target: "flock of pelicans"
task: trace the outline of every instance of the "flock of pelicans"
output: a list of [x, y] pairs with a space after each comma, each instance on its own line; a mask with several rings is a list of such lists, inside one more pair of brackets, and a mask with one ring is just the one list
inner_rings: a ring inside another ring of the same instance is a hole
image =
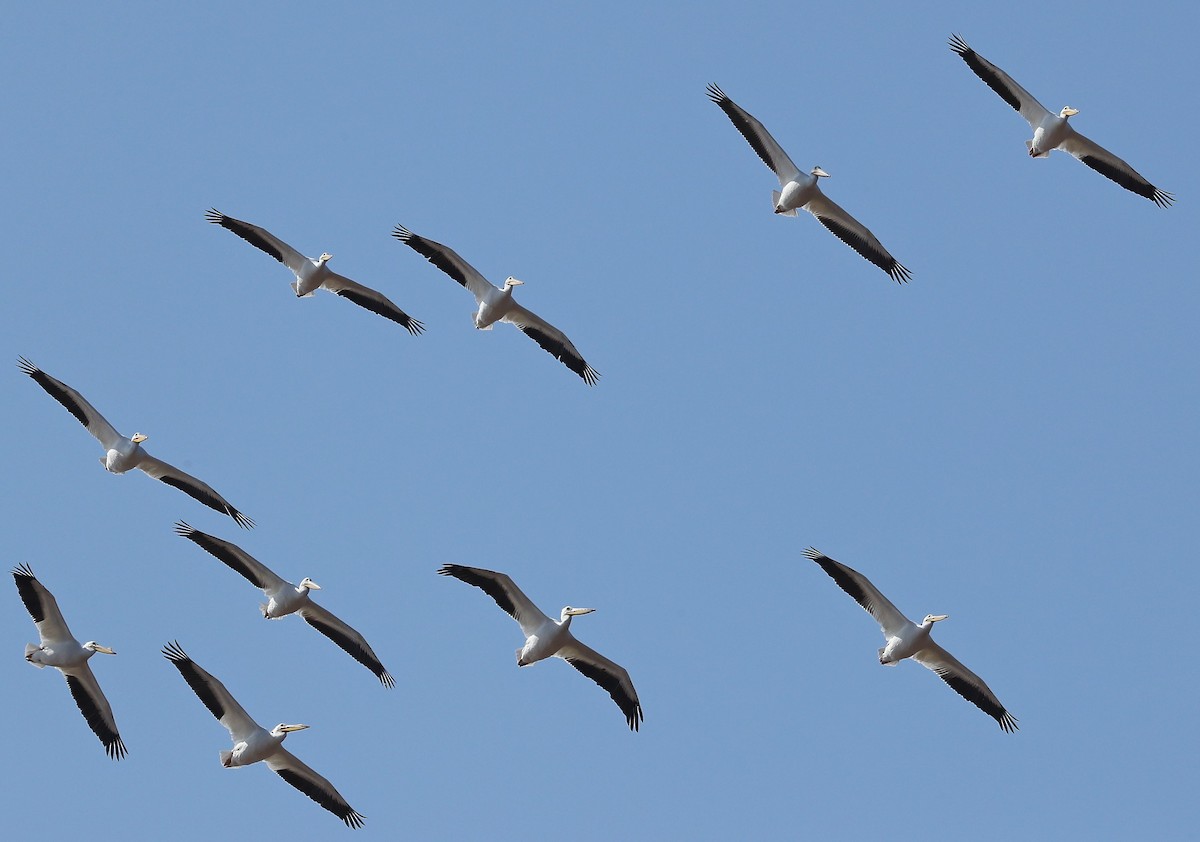
[[[634, 732], [643, 720], [642, 706], [627, 670], [577, 640], [570, 630], [572, 619], [595, 609], [565, 606], [557, 620], [545, 614], [503, 573], [448, 563], [436, 571], [481, 589], [518, 622], [526, 640], [516, 654], [519, 667], [552, 657], [562, 658], [609, 693]], [[229, 732], [234, 747], [219, 753], [222, 765], [229, 768], [261, 762], [351, 827], [360, 827], [364, 819], [327, 780], [282, 747], [287, 734], [310, 726], [282, 723], [267, 731], [251, 718], [221, 682], [192, 660], [176, 641], [161, 650], [208, 709]], [[948, 615], [927, 615], [919, 625], [910, 621], [862, 574], [812, 548], [804, 552], [879, 623], [886, 642], [879, 652], [879, 663], [891, 666], [908, 657], [931, 670], [1010, 733], [1018, 722], [983, 681], [930, 638], [931, 628]], [[111, 758], [118, 759], [127, 754], [113, 712], [87, 662], [96, 653], [115, 654], [114, 650], [91, 640], [81, 645], [70, 632], [54, 598], [26, 564], [11, 571], [20, 596], [36, 624], [41, 643], [26, 645], [25, 659], [39, 668], [50, 666], [60, 669], [81, 712]], [[809, 211], [836, 236], [899, 283], [912, 276], [865, 227], [822, 193], [818, 180], [829, 175], [818, 166], [803, 174], [759, 121], [735, 103], [715, 84], [707, 92], [778, 178], [782, 189], [772, 192], [775, 213], [794, 216], [798, 208]], [[1029, 122], [1034, 136], [1026, 143], [1031, 157], [1046, 157], [1053, 149], [1061, 149], [1126, 188], [1166, 208], [1174, 198], [1150, 183], [1124, 161], [1075, 131], [1067, 121], [1079, 111], [1069, 106], [1051, 113], [1011, 78], [954, 35], [949, 46], [986, 83]], [[178, 535], [196, 544], [263, 591], [266, 601], [260, 607], [264, 619], [297, 614], [373, 673], [386, 688], [396, 683], [362, 634], [310, 599], [320, 586], [308, 577], [293, 585], [231, 542], [203, 533], [180, 520], [174, 527]], [[523, 282], [511, 277], [498, 289], [450, 248], [396, 226], [394, 235], [471, 292], [477, 301], [475, 328], [488, 329], [498, 321], [512, 323], [592, 386], [599, 376], [562, 331], [513, 301], [513, 289]], [[82, 395], [21, 356], [17, 366], [80, 421], [104, 448], [103, 466], [115, 474], [136, 468], [232, 518], [240, 527], [251, 528], [254, 522], [206, 483], [153, 456], [142, 447], [145, 434], [121, 435]], [[425, 328], [382, 294], [329, 270], [329, 253], [312, 260], [261, 227], [209, 210], [206, 217], [277, 259], [295, 274], [295, 295], [306, 298], [322, 287], [401, 325], [415, 336]]]

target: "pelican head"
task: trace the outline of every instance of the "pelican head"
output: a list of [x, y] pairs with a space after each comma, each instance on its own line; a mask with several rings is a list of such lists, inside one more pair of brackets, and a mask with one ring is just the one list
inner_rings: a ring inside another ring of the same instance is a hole
[[130, 439], [132, 443], [138, 444], [148, 439], [147, 435], [139, 432], [135, 432], [135, 433]]
[[509, 276], [504, 283], [506, 288], [524, 284], [524, 282], [513, 277]]
[[1068, 106], [1064, 106], [1061, 110], [1059, 116], [1064, 119], [1075, 115], [1079, 113], [1078, 109]]
[[333, 255], [329, 253], [325, 252], [320, 257], [317, 262], [322, 265], [332, 259]]
[[283, 738], [287, 733], [307, 729], [311, 726], [304, 724], [292, 724], [280, 723], [273, 728], [270, 732], [273, 736]]
[[923, 621], [923, 625], [931, 625], [936, 622], [948, 619], [948, 615], [937, 615], [927, 614]]
[[100, 644], [94, 641], [89, 641], [83, 645], [84, 649], [105, 654], [113, 655], [117, 654], [114, 650], [106, 646]]
[[591, 613], [597, 609], [591, 608], [575, 608], [571, 606], [567, 606], [562, 609], [560, 620], [564, 621], [569, 617]]
[[830, 177], [830, 175], [826, 172], [819, 166], [815, 166], [811, 171], [811, 175], [818, 178], [825, 177]]
[[299, 588], [306, 588], [312, 590], [320, 590], [322, 587], [306, 576], [298, 585]]

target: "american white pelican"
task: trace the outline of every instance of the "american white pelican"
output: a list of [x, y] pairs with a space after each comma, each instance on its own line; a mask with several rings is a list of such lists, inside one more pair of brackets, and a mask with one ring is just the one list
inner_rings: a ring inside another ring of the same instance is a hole
[[409, 316], [380, 292], [357, 283], [330, 270], [327, 265], [332, 255], [324, 252], [317, 260], [307, 257], [261, 227], [225, 215], [213, 209], [206, 211], [206, 219], [229, 230], [282, 263], [294, 273], [296, 279], [291, 285], [298, 297], [311, 297], [318, 288], [323, 288], [403, 326], [413, 335], [421, 334], [425, 325]]
[[1069, 118], [1079, 113], [1078, 109], [1066, 105], [1058, 114], [1050, 112], [1006, 73], [979, 55], [958, 35], [954, 33], [949, 40], [949, 45], [979, 77], [1005, 101], [1023, 116], [1034, 131], [1033, 139], [1025, 141], [1030, 157], [1046, 158], [1053, 149], [1059, 149], [1072, 155], [1088, 166], [1125, 188], [1149, 199], [1162, 208], [1168, 207], [1174, 200], [1173, 195], [1155, 187], [1123, 160], [1076, 131], [1068, 123]]
[[563, 332], [514, 301], [512, 295], [513, 287], [525, 283], [510, 276], [506, 280], [502, 289], [496, 287], [451, 249], [441, 244], [414, 234], [402, 225], [397, 225], [392, 233], [394, 237], [412, 248], [472, 293], [479, 305], [473, 320], [477, 329], [490, 330], [497, 321], [513, 324], [568, 368], [577, 374], [589, 385], [595, 385], [600, 375], [590, 367], [579, 352]]
[[176, 534], [188, 539], [215, 557], [264, 592], [269, 602], [259, 605], [263, 618], [276, 619], [297, 612], [303, 619], [376, 675], [385, 687], [394, 687], [395, 682], [361, 634], [327, 610], [310, 599], [310, 590], [318, 590], [322, 587], [306, 576], [297, 586], [283, 579], [236, 545], [195, 529], [183, 521], [175, 523]]
[[28, 565], [22, 564], [12, 570], [17, 589], [39, 631], [40, 645], [26, 644], [25, 659], [40, 669], [46, 666], [56, 667], [63, 673], [71, 693], [86, 721], [103, 745], [108, 756], [118, 760], [125, 756], [126, 748], [121, 738], [110, 706], [88, 664], [88, 660], [97, 652], [115, 656], [115, 651], [94, 641], [89, 641], [81, 645], [70, 632], [53, 596], [35, 577]]
[[933, 623], [947, 619], [948, 615], [927, 615], [919, 626], [911, 622], [862, 574], [811, 547], [803, 553], [819, 565], [834, 580], [837, 585], [856, 600], [879, 624], [887, 643], [878, 650], [880, 664], [892, 666], [909, 657], [934, 672], [959, 694], [997, 721], [1002, 730], [1011, 733], [1018, 728], [1016, 719], [1004, 707], [985, 682], [932, 640], [930, 634]]
[[137, 467], [148, 475], [180, 490], [212, 509], [232, 517], [240, 527], [249, 528], [254, 527], [254, 521], [235, 508], [209, 485], [179, 469], [150, 455], [140, 445], [149, 437], [139, 432], [128, 438], [117, 432], [96, 409], [75, 390], [41, 370], [21, 356], [18, 360], [19, 368], [76, 417], [101, 444], [107, 453], [99, 460], [109, 472], [120, 474]]
[[446, 563], [437, 572], [442, 575], [451, 576], [483, 590], [505, 611], [518, 622], [526, 637], [526, 644], [516, 651], [517, 665], [523, 667], [550, 657], [562, 658], [608, 692], [624, 714], [631, 730], [637, 731], [643, 718], [643, 712], [630, 676], [624, 668], [576, 640], [569, 630], [573, 616], [591, 613], [596, 609], [563, 607], [558, 622], [545, 615], [505, 574], [483, 569]]
[[824, 226], [863, 257], [883, 270], [896, 282], [903, 283], [911, 278], [911, 272], [896, 261], [869, 230], [823, 194], [818, 183], [820, 178], [830, 175], [817, 165], [807, 174], [803, 174], [760, 122], [735, 103], [714, 83], [706, 88], [710, 99], [720, 107], [762, 160], [778, 177], [782, 190], [772, 192], [775, 214], [796, 216], [796, 209], [808, 210]]
[[222, 683], [194, 662], [176, 642], [169, 642], [161, 651], [177, 669], [202, 702], [229, 732], [234, 748], [219, 752], [221, 764], [226, 768], [243, 767], [261, 761], [291, 785], [340, 818], [349, 827], [362, 828], [365, 817], [353, 809], [331, 783], [285, 749], [282, 744], [288, 733], [309, 728], [309, 725], [281, 723], [268, 731], [257, 724], [245, 711]]

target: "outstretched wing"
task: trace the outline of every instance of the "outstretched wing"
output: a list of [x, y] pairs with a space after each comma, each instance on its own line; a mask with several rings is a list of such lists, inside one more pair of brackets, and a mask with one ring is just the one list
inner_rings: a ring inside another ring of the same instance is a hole
[[810, 547], [804, 551], [805, 556], [814, 561], [834, 580], [836, 584], [853, 598], [878, 622], [885, 637], [895, 636], [913, 624], [862, 574]]
[[478, 303], [484, 302], [490, 294], [496, 292], [497, 288], [453, 250], [446, 246], [413, 233], [401, 225], [396, 225], [392, 236], [412, 248], [472, 293]]
[[490, 570], [451, 564], [445, 564], [437, 572], [441, 575], [451, 576], [479, 588], [489, 595], [501, 608], [518, 622], [526, 636], [533, 634], [550, 619], [519, 589], [508, 575]]
[[564, 333], [540, 317], [513, 301], [511, 307], [501, 320], [515, 325], [541, 347], [578, 375], [589, 385], [595, 385], [600, 375], [590, 367], [579, 352]]
[[720, 107], [762, 160], [777, 176], [782, 186], [799, 174], [799, 170], [780, 146], [762, 124], [728, 97], [716, 84], [709, 84], [707, 91], [710, 99]]
[[72, 696], [88, 724], [102, 743], [108, 756], [118, 760], [124, 757], [127, 751], [120, 735], [110, 706], [88, 664], [86, 662], [76, 667], [62, 669]]
[[1125, 188], [1154, 202], [1157, 206], [1167, 208], [1174, 202], [1174, 195], [1154, 186], [1125, 161], [1097, 144], [1085, 136], [1072, 129], [1067, 139], [1060, 143], [1059, 147], [1075, 157], [1086, 165]]
[[1027, 91], [1017, 83], [1005, 72], [978, 54], [957, 34], [953, 34], [949, 41], [950, 48], [962, 58], [969, 68], [1025, 119], [1035, 130], [1051, 113]]
[[822, 194], [818, 195], [804, 206], [822, 224], [836, 236], [866, 259], [883, 270], [894, 280], [899, 283], [907, 282], [911, 277], [911, 272], [892, 257], [872, 233], [837, 204]]
[[240, 527], [248, 529], [254, 527], [254, 521], [234, 507], [210, 486], [197, 478], [163, 461], [145, 453], [142, 459], [137, 466], [148, 475], [180, 490], [207, 506], [219, 512], [231, 516]]
[[424, 325], [407, 314], [380, 292], [360, 284], [336, 273], [329, 271], [322, 286], [364, 308], [395, 322], [406, 328], [413, 335], [419, 335], [424, 329]]
[[395, 682], [367, 642], [363, 635], [323, 607], [310, 601], [297, 612], [313, 627], [331, 640], [360, 663], [367, 667], [380, 681], [386, 687], [394, 687]]
[[261, 227], [225, 215], [213, 209], [209, 209], [204, 216], [211, 223], [220, 225], [271, 256], [298, 275], [306, 265], [312, 264], [309, 258]]
[[259, 726], [247, 713], [219, 680], [200, 667], [182, 649], [176, 640], [163, 647], [162, 653], [177, 669], [202, 702], [229, 732], [234, 743], [246, 739], [259, 730]]
[[997, 721], [1002, 730], [1011, 733], [1018, 728], [1016, 718], [1007, 711], [984, 681], [931, 639], [926, 646], [912, 656], [914, 660], [934, 672], [959, 694]]
[[22, 372], [28, 375], [84, 425], [88, 430], [107, 450], [116, 446], [123, 438], [95, 408], [75, 390], [41, 370], [24, 357], [18, 357], [18, 366]]
[[637, 731], [643, 718], [643, 712], [635, 689], [627, 670], [577, 640], [573, 639], [561, 648], [556, 654], [607, 691], [626, 717], [627, 723], [631, 730]]
[[281, 746], [274, 753], [265, 759], [267, 766], [278, 774], [291, 785], [342, 820], [349, 828], [362, 828], [365, 817], [353, 809], [330, 782]]
[[236, 545], [195, 529], [185, 522], [179, 520], [175, 525], [175, 533], [188, 539], [222, 562], [264, 592], [273, 593], [290, 584]]
[[20, 596], [38, 629], [40, 640], [43, 645], [76, 640], [70, 631], [52, 593], [36, 579], [30, 567], [26, 564], [20, 564], [11, 571]]

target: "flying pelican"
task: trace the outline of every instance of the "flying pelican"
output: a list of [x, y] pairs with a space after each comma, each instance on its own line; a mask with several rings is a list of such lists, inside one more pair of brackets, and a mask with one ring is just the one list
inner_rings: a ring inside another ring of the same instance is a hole
[[11, 570], [17, 589], [39, 632], [40, 645], [26, 644], [25, 659], [39, 669], [49, 666], [58, 668], [65, 677], [72, 696], [88, 724], [104, 746], [108, 757], [118, 760], [126, 755], [126, 748], [119, 734], [111, 708], [88, 664], [88, 660], [97, 652], [115, 656], [115, 651], [94, 641], [89, 641], [81, 645], [70, 632], [54, 597], [36, 578], [28, 565], [23, 564]]
[[1004, 732], [1011, 733], [1018, 728], [1016, 718], [1006, 710], [986, 683], [931, 639], [930, 633], [933, 623], [947, 619], [948, 615], [927, 615], [919, 626], [911, 622], [862, 574], [810, 547], [803, 552], [827, 573], [839, 587], [855, 599], [879, 624], [887, 643], [878, 650], [880, 664], [892, 666], [909, 657], [934, 672], [961, 696], [995, 719]]
[[232, 696], [222, 683], [194, 662], [175, 641], [162, 648], [163, 655], [173, 664], [203, 703], [230, 733], [234, 748], [219, 752], [221, 764], [226, 768], [236, 768], [262, 761], [288, 783], [337, 816], [349, 827], [362, 828], [365, 817], [353, 809], [330, 782], [283, 748], [282, 743], [290, 732], [308, 729], [309, 725], [280, 723], [268, 731], [257, 724]]
[[236, 545], [195, 529], [183, 521], [175, 523], [175, 533], [193, 542], [265, 592], [268, 602], [259, 606], [264, 619], [277, 619], [292, 613], [298, 613], [303, 619], [376, 675], [385, 687], [394, 687], [395, 682], [361, 634], [328, 611], [310, 599], [310, 591], [322, 588], [307, 576], [297, 585], [287, 582]]
[[381, 293], [331, 271], [326, 265], [333, 255], [324, 252], [317, 260], [305, 256], [261, 227], [225, 215], [211, 208], [205, 215], [209, 222], [222, 226], [279, 261], [294, 273], [296, 279], [291, 285], [297, 297], [311, 297], [318, 288], [323, 288], [401, 325], [414, 335], [421, 334], [425, 325], [409, 316]]
[[522, 592], [506, 574], [483, 569], [446, 563], [437, 572], [442, 575], [451, 576], [483, 590], [505, 611], [519, 623], [526, 637], [526, 644], [515, 652], [518, 666], [523, 667], [552, 656], [562, 658], [609, 693], [624, 714], [631, 730], [637, 731], [643, 718], [642, 708], [628, 671], [576, 640], [569, 630], [572, 617], [593, 612], [593, 608], [563, 607], [558, 622], [549, 618]]
[[128, 438], [117, 432], [96, 409], [75, 390], [41, 370], [25, 358], [18, 357], [18, 366], [82, 423], [104, 448], [107, 455], [99, 460], [111, 473], [122, 474], [136, 467], [148, 475], [180, 490], [212, 509], [232, 517], [240, 527], [249, 528], [254, 527], [254, 521], [235, 508], [209, 485], [179, 469], [148, 454], [140, 445], [149, 437], [139, 432]]
[[590, 367], [579, 352], [563, 332], [515, 302], [512, 297], [513, 288], [525, 283], [511, 276], [507, 278], [502, 289], [496, 287], [451, 249], [441, 244], [416, 235], [401, 225], [396, 225], [393, 233], [394, 237], [412, 248], [472, 293], [479, 306], [473, 320], [477, 329], [491, 330], [493, 324], [499, 321], [513, 324], [572, 371], [579, 375], [588, 385], [595, 385], [600, 375]]
[[802, 173], [761, 123], [729, 98], [716, 84], [709, 84], [707, 91], [710, 99], [720, 107], [762, 160], [778, 177], [782, 190], [772, 192], [775, 213], [795, 217], [797, 208], [807, 210], [824, 226], [863, 257], [883, 270], [899, 284], [910, 280], [911, 272], [895, 260], [870, 231], [822, 193], [818, 180], [830, 175], [817, 165], [807, 175]]
[[1155, 187], [1123, 160], [1076, 131], [1068, 123], [1068, 119], [1080, 111], [1067, 105], [1056, 115], [1049, 111], [1006, 73], [979, 55], [958, 35], [954, 33], [949, 40], [950, 48], [962, 58], [969, 68], [1004, 100], [1024, 117], [1034, 131], [1033, 139], [1025, 141], [1030, 157], [1046, 158], [1053, 149], [1059, 149], [1072, 155], [1085, 164], [1128, 190], [1148, 198], [1160, 207], [1169, 207], [1174, 201], [1173, 195]]

